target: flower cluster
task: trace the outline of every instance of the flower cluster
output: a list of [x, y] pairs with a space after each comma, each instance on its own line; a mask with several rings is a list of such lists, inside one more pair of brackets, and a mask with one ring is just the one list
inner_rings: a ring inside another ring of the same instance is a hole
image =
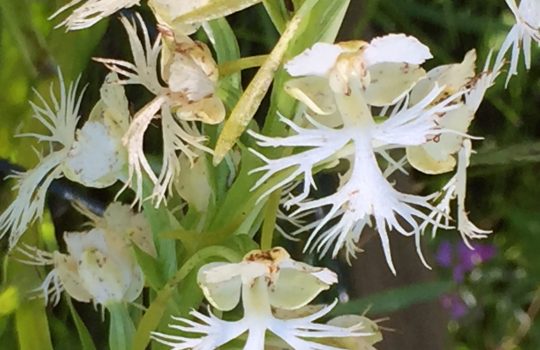
[[[231, 164], [213, 169], [206, 156], [214, 152], [208, 139], [220, 132], [228, 111], [222, 99], [224, 73], [207, 44], [189, 37], [202, 28], [219, 54], [209, 21], [251, 6], [261, 0], [147, 0], [157, 23], [153, 31], [138, 13], [120, 15], [132, 55], [131, 61], [114, 58], [93, 58], [110, 71], [100, 89], [100, 98], [86, 118], [79, 116], [83, 96], [78, 81], [67, 85], [60, 74], [59, 98], [51, 88], [49, 104], [40, 94], [32, 105], [34, 118], [47, 129], [48, 134], [27, 134], [47, 147], [35, 168], [15, 174], [17, 197], [0, 216], [0, 237], [8, 235], [11, 250], [29, 226], [43, 215], [47, 190], [60, 176], [90, 188], [106, 188], [120, 181], [134, 192], [134, 203], [141, 207], [148, 199], [162, 217], [171, 218], [170, 230], [180, 228], [179, 236], [211, 232], [191, 247], [191, 238], [181, 240], [185, 247], [168, 246], [160, 232], [152, 232], [142, 213], [134, 214], [128, 206], [113, 202], [101, 217], [81, 208], [91, 220], [91, 230], [63, 234], [67, 252], [48, 252], [26, 245], [17, 246], [19, 259], [29, 264], [53, 267], [37, 290], [48, 301], [57, 304], [64, 290], [74, 299], [109, 307], [137, 299], [144, 287], [143, 264], [149, 263], [148, 274], [167, 266], [155, 280], [172, 276], [179, 261], [184, 263], [209, 242], [220, 242], [247, 230], [254, 235], [263, 222], [262, 249], [249, 252], [239, 263], [212, 262], [201, 267], [196, 279], [208, 303], [208, 315], [193, 309], [189, 318], [179, 317], [171, 327], [180, 334], [152, 333], [155, 340], [174, 349], [216, 349], [240, 337], [245, 342], [244, 349], [371, 349], [382, 338], [378, 325], [363, 316], [345, 315], [320, 324], [315, 321], [328, 315], [334, 305], [309, 305], [319, 294], [337, 283], [337, 275], [328, 269], [293, 260], [283, 248], [269, 248], [274, 228], [285, 237], [299, 241], [302, 233], [310, 232], [303, 249], [336, 258], [342, 251], [348, 260], [360, 252], [359, 239], [369, 227], [378, 233], [389, 270], [396, 273], [389, 240], [393, 233], [413, 238], [421, 261], [428, 266], [421, 252], [421, 237], [430, 230], [454, 229], [461, 234], [465, 246], [472, 248], [471, 239], [486, 237], [489, 232], [470, 222], [466, 208], [467, 171], [476, 138], [468, 132], [487, 90], [496, 82], [511, 48], [511, 58], [507, 81], [516, 73], [522, 48], [527, 69], [531, 67], [531, 45], [540, 42], [540, 6], [537, 0], [506, 1], [517, 20], [492, 63], [491, 53], [479, 70], [475, 49], [466, 53], [462, 62], [438, 66], [428, 71], [422, 66], [433, 57], [429, 48], [415, 37], [399, 33], [384, 35], [368, 41], [317, 42], [280, 66], [282, 77], [274, 87], [299, 103], [294, 117], [278, 113], [286, 131], [278, 136], [247, 122], [235, 127], [250, 130], [241, 141], [241, 157], [227, 159]], [[55, 18], [71, 8], [76, 8], [59, 25], [72, 31], [87, 28], [115, 12], [141, 4], [138, 0], [73, 0], [51, 16]], [[409, 193], [398, 186], [412, 168], [430, 176], [449, 174], [447, 181], [439, 190], [428, 194]], [[276, 49], [263, 65], [261, 76], [274, 74], [280, 60], [276, 60], [302, 19], [295, 16]], [[327, 195], [316, 193], [319, 172], [338, 172], [340, 184]], [[160, 153], [156, 162], [145, 147], [145, 138], [152, 124], [159, 124]], [[248, 197], [257, 209], [227, 221], [230, 211], [218, 206], [233, 206]], [[127, 85], [147, 97], [145, 101], [129, 101], [123, 88]], [[137, 261], [131, 247], [135, 245], [149, 256], [147, 261]], [[235, 108], [241, 109], [251, 101], [252, 88]], [[272, 193], [278, 198], [265, 207], [264, 219], [259, 209]], [[253, 63], [256, 59], [231, 63], [229, 68]], [[168, 253], [159, 255], [153, 241], [159, 244]], [[226, 193], [233, 181], [244, 182]], [[208, 237], [219, 230], [219, 238]], [[225, 202], [213, 201], [219, 195]], [[258, 105], [245, 108], [255, 111]]]

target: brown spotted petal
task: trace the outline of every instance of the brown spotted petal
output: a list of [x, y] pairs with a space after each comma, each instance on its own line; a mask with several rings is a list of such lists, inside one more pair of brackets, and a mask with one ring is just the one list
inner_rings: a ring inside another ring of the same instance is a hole
[[79, 275], [77, 263], [71, 256], [56, 252], [53, 255], [55, 270], [66, 292], [74, 299], [81, 302], [89, 302], [93, 297], [86, 289], [80, 276]]
[[87, 232], [67, 232], [64, 237], [70, 255], [77, 264], [78, 273], [84, 287], [92, 297], [94, 302], [104, 305], [119, 302], [130, 302], [138, 297], [144, 285], [142, 272], [131, 253], [122, 242], [122, 240], [115, 237], [107, 237], [107, 233], [101, 229], [93, 229]]
[[475, 76], [476, 50], [469, 50], [461, 63], [452, 64], [435, 67], [426, 74], [425, 78], [418, 82], [411, 91], [409, 103], [413, 105], [417, 103], [431, 92], [437, 83], [439, 86], [444, 87], [444, 96], [440, 96], [443, 98], [453, 94], [459, 91], [467, 86]]

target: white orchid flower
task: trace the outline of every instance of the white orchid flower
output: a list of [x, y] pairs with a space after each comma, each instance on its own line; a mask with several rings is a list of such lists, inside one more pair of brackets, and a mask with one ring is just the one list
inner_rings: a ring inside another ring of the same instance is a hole
[[17, 199], [0, 215], [0, 236], [10, 232], [9, 242], [10, 248], [14, 246], [30, 224], [43, 215], [46, 193], [53, 180], [63, 176], [89, 187], [100, 188], [112, 185], [121, 175], [121, 171], [127, 160], [120, 139], [126, 129], [129, 118], [126, 98], [122, 87], [110, 83], [118, 78], [112, 73], [106, 79], [101, 89], [101, 99], [96, 106], [89, 120], [77, 131], [77, 125], [82, 94], [77, 96], [78, 81], [66, 87], [60, 74], [60, 101], [56, 97], [51, 87], [51, 105], [46, 104], [44, 97], [38, 96], [43, 106], [31, 104], [34, 113], [33, 117], [46, 127], [50, 135], [26, 134], [22, 136], [31, 136], [48, 145], [52, 152], [40, 159], [39, 164], [34, 168], [13, 176], [16, 180]]
[[199, 284], [211, 305], [222, 311], [232, 310], [241, 300], [244, 312], [243, 318], [237, 321], [229, 321], [221, 320], [211, 313], [207, 316], [193, 310], [191, 314], [196, 320], [190, 320], [183, 318], [175, 318], [181, 324], [169, 326], [188, 334], [179, 336], [160, 333], [154, 333], [154, 339], [176, 350], [185, 349], [215, 349], [248, 331], [247, 339], [243, 349], [250, 350], [263, 350], [265, 346], [265, 334], [268, 330], [285, 342], [294, 349], [330, 350], [338, 348], [322, 344], [316, 341], [307, 339], [336, 338], [371, 334], [359, 332], [361, 325], [351, 325], [347, 327], [320, 324], [313, 322], [328, 313], [333, 305], [328, 306], [306, 316], [289, 319], [278, 318], [273, 312], [274, 308], [293, 310], [303, 307], [311, 301], [322, 291], [327, 289], [337, 281], [336, 274], [325, 268], [318, 268], [292, 260], [283, 248], [275, 248], [269, 251], [255, 251], [248, 253], [240, 263], [212, 263], [201, 267], [198, 276]]
[[141, 214], [134, 214], [128, 206], [113, 202], [106, 210], [102, 218], [85, 210], [80, 210], [92, 220], [91, 230], [83, 232], [65, 232], [64, 239], [68, 251], [67, 255], [58, 251], [50, 253], [28, 246], [17, 249], [26, 259], [21, 261], [28, 264], [45, 266], [49, 265], [54, 267], [46, 277], [40, 287], [36, 289], [44, 298], [46, 303], [50, 300], [54, 304], [58, 303], [63, 289], [75, 300], [83, 302], [91, 302], [105, 306], [117, 303], [130, 302], [134, 301], [140, 294], [144, 285], [144, 279], [142, 271], [129, 247], [134, 244], [147, 253], [155, 256], [155, 250], [148, 224]]
[[77, 205], [76, 209], [91, 220], [90, 225], [95, 228], [107, 231], [110, 235], [111, 239], [115, 239], [120, 241], [122, 246], [129, 246], [133, 244], [149, 255], [156, 257], [156, 249], [153, 240], [150, 225], [142, 212], [138, 213], [134, 213], [129, 206], [118, 202], [112, 202], [107, 208], [102, 216], [96, 215], [83, 206]]
[[[385, 122], [377, 123], [371, 113], [371, 106], [389, 106], [401, 100], [426, 73], [417, 65], [430, 57], [429, 50], [415, 38], [395, 34], [375, 39], [370, 43], [348, 43], [340, 45], [318, 44], [292, 60], [286, 67], [291, 75], [316, 74], [292, 80], [288, 86], [288, 91], [315, 112], [341, 118], [340, 127], [330, 127], [319, 118], [319, 122], [306, 113], [305, 118], [310, 124], [307, 129], [283, 119], [295, 134], [281, 139], [251, 133], [262, 147], [300, 147], [309, 149], [282, 158], [268, 159], [254, 150], [266, 164], [252, 171], [264, 173], [254, 187], [260, 186], [276, 173], [288, 170], [288, 176], [267, 191], [264, 196], [302, 176], [304, 184], [301, 194], [287, 201], [285, 206], [296, 206], [293, 216], [318, 208], [329, 207], [329, 211], [322, 218], [296, 231], [292, 235], [313, 229], [305, 248], [325, 254], [331, 249], [334, 257], [344, 247], [348, 256], [354, 256], [357, 251], [356, 244], [364, 228], [374, 224], [380, 236], [388, 266], [395, 273], [390, 250], [388, 231], [393, 229], [406, 236], [420, 235], [423, 221], [433, 222], [429, 214], [437, 209], [429, 203], [436, 195], [422, 196], [400, 193], [385, 177], [403, 166], [391, 158], [389, 152], [396, 149], [422, 145], [435, 135], [444, 132], [437, 124], [438, 117], [459, 107], [455, 101], [460, 95], [455, 95], [439, 100], [443, 87], [434, 86], [426, 96], [410, 106], [405, 101]], [[351, 169], [342, 177], [337, 193], [319, 199], [307, 200], [311, 187], [315, 187], [313, 176], [313, 168], [334, 162], [339, 159], [348, 160]], [[313, 70], [317, 57], [317, 53], [321, 54], [323, 64]], [[389, 162], [385, 170], [380, 168], [379, 157]], [[336, 47], [346, 49], [336, 56]], [[392, 51], [392, 47], [402, 48]]]
[[503, 60], [507, 52], [512, 48], [510, 64], [506, 84], [507, 86], [510, 79], [513, 75], [517, 75], [517, 68], [519, 61], [520, 51], [523, 50], [526, 68], [530, 70], [531, 64], [531, 48], [533, 41], [540, 45], [540, 2], [537, 0], [520, 0], [518, 6], [515, 0], [505, 0], [515, 17], [516, 23], [507, 35], [501, 47], [497, 56], [495, 66], [498, 66]]
[[78, 30], [87, 28], [92, 26], [102, 19], [107, 17], [120, 10], [140, 4], [140, 0], [73, 0], [59, 9], [48, 19], [56, 18], [61, 13], [83, 2], [85, 3], [77, 8], [64, 20], [56, 26], [56, 28], [65, 26], [67, 30]]
[[[452, 200], [457, 197], [457, 228], [466, 244], [470, 246], [469, 239], [483, 238], [491, 231], [478, 228], [468, 218], [465, 206], [466, 190], [466, 170], [469, 165], [472, 149], [471, 136], [466, 135], [468, 128], [485, 95], [487, 89], [491, 87], [500, 73], [503, 62], [496, 62], [494, 67], [490, 69], [491, 54], [487, 59], [482, 71], [478, 75], [474, 75], [474, 62], [475, 56], [471, 50], [466, 56], [462, 63], [438, 67], [428, 73], [428, 79], [419, 83], [417, 92], [413, 90], [412, 95], [419, 94], [430, 84], [443, 83], [451, 89], [444, 94], [450, 94], [454, 90], [467, 90], [463, 97], [463, 106], [439, 118], [439, 124], [451, 132], [447, 134], [438, 135], [425, 144], [407, 149], [407, 157], [411, 165], [420, 171], [429, 174], [438, 174], [452, 171], [457, 166], [456, 173], [443, 188], [436, 206], [438, 210], [430, 215], [438, 223], [444, 222], [445, 226], [450, 224], [449, 220], [451, 211], [450, 206]], [[434, 235], [436, 228], [441, 225], [433, 225], [432, 235]]]
[[[199, 132], [193, 122], [200, 121], [209, 124], [221, 123], [225, 115], [224, 105], [215, 94], [217, 79], [217, 66], [205, 44], [192, 41], [188, 36], [177, 37], [169, 28], [160, 27], [161, 35], [152, 43], [142, 18], [138, 14], [133, 24], [123, 16], [121, 20], [128, 34], [133, 56], [134, 63], [111, 59], [95, 59], [123, 77], [120, 83], [143, 85], [156, 97], [136, 114], [123, 140], [128, 150], [129, 176], [126, 187], [134, 180], [134, 187], [137, 201], [143, 201], [143, 189], [142, 185], [143, 173], [147, 174], [154, 185], [152, 196], [158, 205], [164, 199], [167, 192], [171, 190], [174, 179], [181, 168], [177, 152], [182, 152], [192, 163], [198, 157], [199, 151], [212, 152], [203, 144], [206, 139]], [[145, 132], [153, 119], [157, 117], [160, 111], [163, 139], [163, 161], [159, 175], [154, 173], [143, 151], [143, 140]], [[143, 43], [138, 36], [137, 27], [143, 32]], [[162, 51], [162, 66], [158, 68], [158, 57]], [[161, 70], [161, 78], [168, 84], [163, 87], [158, 77]], [[160, 44], [162, 35], [164, 43], [163, 52]]]

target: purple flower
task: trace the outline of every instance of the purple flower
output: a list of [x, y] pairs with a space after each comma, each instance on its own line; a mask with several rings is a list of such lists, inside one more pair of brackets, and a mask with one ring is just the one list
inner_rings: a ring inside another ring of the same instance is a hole
[[494, 245], [488, 244], [478, 244], [480, 243], [473, 244], [473, 249], [471, 249], [465, 245], [462, 241], [460, 241], [457, 248], [458, 254], [458, 259], [460, 264], [467, 272], [472, 270], [476, 266], [485, 261], [492, 259], [496, 254], [496, 249]]
[[451, 267], [452, 263], [453, 248], [452, 244], [448, 241], [445, 241], [441, 242], [436, 253], [435, 257], [438, 264], [442, 267], [448, 268]]
[[463, 300], [459, 295], [455, 294], [447, 294], [442, 296], [440, 300], [443, 307], [450, 315], [451, 319], [457, 320], [461, 318], [467, 314], [469, 309]]
[[453, 244], [448, 241], [442, 241], [439, 246], [435, 257], [439, 266], [446, 268], [452, 268], [453, 279], [460, 284], [463, 281], [465, 274], [471, 271], [476, 266], [483, 262], [490, 260], [495, 256], [497, 252], [495, 246], [491, 244], [485, 244], [475, 243], [472, 245], [473, 249], [471, 249], [461, 241], [457, 245]]

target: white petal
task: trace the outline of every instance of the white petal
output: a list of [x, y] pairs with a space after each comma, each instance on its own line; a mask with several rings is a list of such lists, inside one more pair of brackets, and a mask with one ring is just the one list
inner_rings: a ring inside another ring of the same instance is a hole
[[215, 95], [204, 98], [198, 101], [184, 105], [177, 109], [176, 114], [180, 119], [188, 121], [198, 121], [212, 125], [221, 123], [224, 119], [226, 114], [226, 110], [224, 105], [220, 98]]
[[375, 64], [385, 62], [407, 63], [419, 65], [433, 57], [430, 52], [429, 48], [423, 44], [414, 37], [403, 34], [390, 34], [385, 36], [376, 38], [372, 40], [363, 53], [364, 61], [368, 67]]
[[[330, 280], [330, 276], [326, 276], [325, 271], [332, 275], [336, 280], [336, 275], [332, 272], [326, 269], [319, 268], [315, 268], [309, 265], [297, 263], [297, 268], [281, 268], [279, 272], [279, 276], [276, 282], [271, 287], [269, 293], [271, 305], [278, 308], [287, 309], [296, 309], [305, 306], [323, 291], [328, 289], [332, 283], [326, 283], [326, 280]], [[321, 278], [313, 271], [321, 272]]]
[[83, 282], [78, 272], [78, 266], [76, 261], [71, 256], [55, 252], [54, 257], [54, 263], [56, 272], [62, 283], [62, 286], [69, 295], [76, 300], [82, 302], [88, 302], [92, 299], [92, 295], [85, 289]]
[[532, 27], [537, 29], [540, 28], [540, 3], [536, 0], [521, 0], [518, 10], [521, 17]]
[[100, 89], [100, 100], [93, 109], [88, 119], [90, 121], [103, 123], [112, 134], [119, 137], [119, 138], [123, 136], [129, 127], [130, 115], [127, 98], [125, 92], [124, 86], [120, 83], [118, 75], [113, 72], [107, 75]]
[[197, 280], [207, 300], [216, 308], [223, 311], [229, 311], [236, 307], [239, 302], [241, 294], [242, 281], [240, 275], [237, 274], [233, 275], [226, 279], [216, 280], [212, 270], [218, 268], [220, 272], [225, 273], [222, 268], [230, 267], [234, 267], [233, 264], [220, 263], [211, 263], [205, 265], [199, 270]]
[[202, 99], [214, 95], [215, 87], [214, 83], [198, 65], [190, 58], [183, 54], [176, 54], [170, 67], [168, 83], [170, 89], [174, 92], [180, 92], [186, 95], [189, 101], [198, 101]]
[[380, 63], [370, 66], [368, 70], [370, 77], [370, 82], [365, 91], [365, 98], [367, 103], [373, 106], [382, 106], [394, 104], [406, 95], [413, 86], [425, 75], [425, 71], [417, 65], [413, 65], [406, 63]]
[[200, 24], [197, 23], [189, 24], [175, 22], [174, 19], [180, 16], [188, 13], [211, 2], [208, 0], [191, 0], [187, 1], [169, 0], [149, 0], [148, 3], [153, 10], [160, 23], [165, 24], [173, 28], [176, 33], [182, 33], [188, 35], [192, 34], [199, 28]]
[[99, 250], [103, 252], [108, 252], [107, 242], [105, 236], [105, 231], [101, 229], [93, 229], [87, 232], [64, 232], [64, 240], [66, 244], [69, 254], [76, 260], [80, 259], [85, 250]]
[[436, 83], [439, 86], [444, 87], [444, 91], [449, 95], [453, 94], [464, 88], [475, 76], [475, 69], [476, 53], [474, 49], [468, 52], [461, 63], [438, 66], [429, 71], [426, 77], [415, 85], [411, 93], [409, 101], [410, 105], [415, 104], [426, 96], [434, 87]]
[[435, 158], [429, 153], [427, 151], [425, 146], [413, 146], [411, 147], [407, 147], [406, 152], [408, 162], [416, 169], [426, 174], [432, 175], [445, 173], [453, 170], [456, 164], [455, 158], [450, 154], [446, 153], [446, 157], [439, 156]]
[[285, 85], [284, 90], [290, 95], [303, 103], [317, 114], [326, 115], [334, 113], [336, 109], [333, 94], [329, 87], [327, 79], [313, 76], [308, 76], [289, 80]]
[[101, 188], [110, 186], [116, 181], [127, 160], [127, 155], [120, 139], [115, 135], [111, 134], [103, 123], [88, 121], [81, 129], [77, 131], [77, 139], [70, 150], [62, 168], [65, 176], [71, 180], [82, 184], [88, 187]]
[[338, 45], [323, 43], [315, 43], [312, 48], [307, 49], [303, 52], [289, 61], [285, 66], [285, 68], [290, 75], [294, 77], [305, 76], [318, 76], [322, 77], [326, 76], [335, 64], [337, 59], [344, 50]]
[[[203, 350], [210, 350], [217, 349], [221, 346], [236, 338], [243, 333], [249, 328], [249, 324], [243, 320], [235, 322], [225, 321], [217, 318], [212, 313], [208, 316], [202, 314], [196, 311], [191, 311], [191, 315], [196, 319], [194, 320], [183, 318], [173, 318], [178, 324], [169, 325], [169, 327], [184, 332], [179, 336], [153, 332], [152, 337], [153, 339], [167, 346], [174, 350], [194, 349]], [[184, 336], [185, 332], [188, 336]]]
[[118, 202], [112, 202], [107, 208], [102, 219], [96, 227], [103, 229], [115, 235], [120, 236], [125, 240], [126, 246], [132, 243], [148, 254], [155, 257], [157, 253], [153, 242], [151, 228], [143, 213], [134, 213], [129, 205], [125, 205]]
[[67, 153], [65, 149], [50, 154], [46, 157], [41, 159], [39, 164], [35, 168], [14, 176], [17, 180], [17, 197], [5, 210], [0, 217], [0, 239], [9, 232], [9, 244], [10, 248], [14, 247], [23, 233], [27, 230], [28, 226], [36, 220], [41, 218], [44, 209], [47, 190], [53, 181], [61, 175], [61, 170], [59, 165], [65, 158]]
[[[126, 292], [130, 289], [133, 278], [130, 268], [124, 261], [120, 261], [98, 250], [85, 250], [78, 261], [79, 267], [79, 274], [84, 284], [85, 288], [92, 295], [95, 302], [104, 305], [111, 303], [127, 301], [133, 301], [124, 299]], [[142, 290], [142, 287], [137, 290]]]
[[381, 331], [376, 323], [364, 316], [354, 315], [342, 315], [328, 321], [327, 324], [344, 328], [357, 325], [361, 326], [362, 331], [368, 332], [372, 335], [366, 335], [353, 337], [337, 338], [333, 338], [331, 344], [350, 350], [368, 350], [375, 349], [370, 346], [383, 340], [382, 332]]

